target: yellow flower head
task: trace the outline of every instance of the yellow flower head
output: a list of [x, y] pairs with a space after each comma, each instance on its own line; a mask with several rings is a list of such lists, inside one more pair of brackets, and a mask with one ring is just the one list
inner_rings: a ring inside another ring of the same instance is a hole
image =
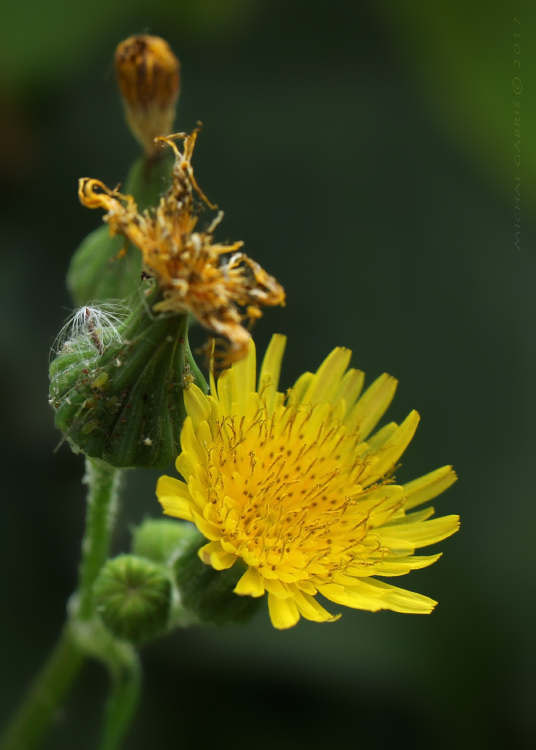
[[154, 154], [160, 144], [154, 141], [157, 136], [171, 132], [180, 88], [180, 63], [165, 40], [159, 37], [147, 35], [136, 35], [128, 38], [117, 46], [115, 54], [115, 63], [118, 83], [125, 105], [128, 122], [134, 134], [143, 146], [148, 155]]
[[201, 559], [218, 570], [229, 568], [240, 558], [248, 568], [235, 587], [235, 594], [261, 597], [267, 590], [270, 616], [276, 629], [294, 626], [301, 616], [319, 622], [337, 620], [314, 599], [318, 592], [334, 603], [372, 611], [387, 609], [409, 613], [430, 613], [437, 602], [427, 597], [396, 587], [372, 577], [394, 577], [431, 564], [441, 555], [415, 556], [414, 550], [443, 540], [459, 528], [459, 517], [454, 515], [431, 520], [433, 508], [406, 513], [446, 490], [457, 478], [449, 465], [402, 486], [394, 483], [394, 467], [414, 435], [420, 417], [414, 410], [400, 426], [391, 422], [370, 436], [394, 396], [397, 381], [384, 373], [361, 395], [364, 373], [348, 368], [351, 351], [337, 347], [314, 373], [304, 373], [286, 394], [277, 391], [285, 337], [275, 334], [264, 357], [257, 386], [255, 347], [250, 341], [248, 356], [222, 373], [216, 386], [212, 377], [209, 397], [193, 385], [184, 395], [188, 414], [181, 436], [182, 452], [175, 463], [185, 482], [165, 476], [158, 481], [157, 494], [166, 514], [193, 522], [210, 542], [199, 550]]
[[[192, 154], [199, 130], [195, 129], [190, 136], [183, 133], [157, 139], [166, 143], [173, 149], [176, 157], [172, 173], [172, 184], [155, 209], [140, 214], [133, 197], [111, 190], [98, 180], [82, 177], [79, 182], [79, 199], [88, 208], [104, 208], [107, 212], [103, 220], [108, 222], [111, 235], [121, 234], [142, 251], [145, 272], [156, 279], [161, 295], [153, 309], [155, 313], [175, 312], [179, 313], [190, 312], [203, 325], [218, 336], [222, 336], [231, 344], [225, 358], [228, 363], [245, 356], [251, 336], [243, 324], [245, 319], [252, 321], [261, 316], [260, 305], [283, 305], [285, 300], [284, 290], [275, 279], [264, 271], [261, 266], [239, 250], [244, 243], [218, 244], [213, 242], [213, 232], [223, 216], [221, 210], [205, 231], [196, 231], [198, 208], [193, 196], [196, 192], [210, 208], [214, 208], [197, 185], [191, 164]], [[183, 153], [178, 148], [174, 139], [184, 139]]]

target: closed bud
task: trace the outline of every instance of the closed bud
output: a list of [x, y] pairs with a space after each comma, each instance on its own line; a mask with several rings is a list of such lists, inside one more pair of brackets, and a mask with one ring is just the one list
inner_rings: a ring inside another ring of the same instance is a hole
[[96, 609], [107, 628], [118, 638], [138, 644], [148, 640], [164, 632], [167, 628], [172, 598], [172, 584], [165, 569], [144, 558], [125, 554], [110, 560], [103, 567], [94, 585], [94, 592]]
[[191, 544], [194, 539], [200, 540], [200, 534], [192, 524], [162, 519], [148, 519], [134, 530], [132, 548], [133, 553], [158, 563], [165, 564], [177, 557]]
[[232, 592], [247, 569], [239, 559], [230, 569], [218, 571], [202, 562], [198, 555], [199, 549], [206, 544], [206, 538], [194, 540], [177, 558], [173, 566], [175, 582], [181, 598], [181, 603], [185, 610], [194, 614], [201, 623], [218, 625], [233, 624], [243, 624], [249, 621], [259, 608], [261, 602], [259, 598], [238, 595]]
[[119, 315], [102, 308], [84, 307], [75, 313], [74, 320], [57, 349], [57, 355], [50, 365], [50, 402], [55, 411], [55, 423], [73, 445], [93, 458], [99, 458], [116, 467], [142, 467], [165, 468], [180, 452], [180, 434], [186, 413], [183, 398], [184, 391], [193, 381], [206, 392], [206, 384], [191, 355], [187, 337], [187, 316], [174, 314], [155, 317], [150, 312], [153, 291], [149, 281], [148, 295], [122, 323]]
[[161, 146], [153, 141], [158, 136], [167, 136], [172, 130], [180, 87], [180, 63], [165, 40], [159, 37], [146, 35], [135, 35], [118, 44], [115, 55], [115, 62], [118, 83], [125, 106], [127, 120], [133, 133], [144, 148], [147, 156], [153, 156]]

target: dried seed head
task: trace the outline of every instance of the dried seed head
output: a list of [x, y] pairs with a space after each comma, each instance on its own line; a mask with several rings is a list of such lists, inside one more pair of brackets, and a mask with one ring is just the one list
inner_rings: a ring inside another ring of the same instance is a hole
[[[175, 156], [171, 185], [154, 210], [141, 212], [132, 196], [111, 190], [98, 180], [83, 177], [79, 182], [79, 199], [87, 208], [104, 208], [107, 212], [104, 218], [112, 235], [121, 235], [141, 250], [145, 272], [156, 280], [159, 296], [152, 308], [154, 313], [190, 313], [219, 340], [223, 338], [228, 343], [221, 363], [223, 367], [247, 354], [251, 334], [243, 323], [251, 323], [262, 315], [261, 306], [285, 305], [285, 294], [282, 286], [257, 263], [241, 251], [243, 242], [227, 244], [214, 242], [213, 233], [224, 215], [221, 211], [205, 229], [197, 228], [200, 209], [199, 198], [211, 209], [217, 208], [210, 203], [197, 184], [191, 162], [199, 128], [190, 135], [182, 133], [158, 139], [173, 149]], [[178, 148], [177, 141], [184, 141], [183, 151]]]
[[107, 302], [96, 305], [88, 305], [80, 307], [72, 313], [58, 335], [52, 348], [52, 355], [56, 356], [78, 352], [87, 352], [89, 359], [94, 359], [103, 354], [105, 349], [113, 342], [122, 342], [118, 329], [127, 318], [131, 311], [125, 305]]
[[180, 90], [180, 63], [165, 40], [155, 36], [143, 35], [135, 35], [118, 44], [115, 54], [115, 62], [118, 84], [125, 104], [127, 120], [134, 135], [143, 146], [148, 156], [153, 155], [161, 148], [161, 144], [153, 142], [156, 137], [171, 132]]

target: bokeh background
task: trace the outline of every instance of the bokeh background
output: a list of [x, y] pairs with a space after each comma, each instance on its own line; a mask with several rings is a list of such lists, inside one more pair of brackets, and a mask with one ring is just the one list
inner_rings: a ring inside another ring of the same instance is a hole
[[[387, 370], [401, 381], [389, 417], [399, 421], [415, 406], [423, 420], [398, 476], [404, 482], [446, 463], [453, 463], [461, 480], [435, 503], [440, 514], [462, 513], [462, 531], [439, 546], [445, 553], [440, 562], [399, 582], [440, 601], [430, 617], [345, 610], [339, 623], [320, 625], [304, 621], [286, 633], [272, 630], [264, 608], [247, 627], [181, 630], [144, 650], [146, 682], [141, 706], [125, 745], [126, 750], [228, 746], [236, 750], [310, 747], [443, 748], [527, 748], [536, 743], [534, 621], [536, 499], [534, 482], [536, 377], [536, 7], [535, 3], [450, 0], [362, 3], [340, 0], [94, 0], [87, 4], [64, 0], [0, 3], [0, 158], [2, 493], [0, 516], [0, 722], [6, 721], [49, 651], [65, 617], [65, 602], [75, 586], [84, 515], [83, 464], [66, 446], [52, 453], [59, 439], [47, 401], [48, 351], [71, 306], [64, 282], [71, 253], [101, 219], [76, 201], [77, 178], [88, 175], [112, 185], [123, 180], [138, 148], [125, 126], [113, 74], [113, 47], [129, 34], [148, 32], [166, 37], [182, 61], [182, 90], [176, 127], [188, 131], [200, 119], [205, 124], [195, 156], [196, 175], [206, 194], [227, 211], [219, 237], [245, 240], [247, 251], [286, 286], [288, 307], [268, 312], [255, 331], [261, 349], [275, 330], [290, 336], [282, 380], [288, 386], [302, 371], [315, 368], [335, 344], [353, 348], [355, 364], [372, 378]], [[57, 721], [46, 748], [87, 750], [94, 749], [108, 680], [100, 665], [90, 663]], [[154, 494], [156, 472], [132, 471], [115, 549], [128, 550], [130, 524], [160, 513]], [[521, 233], [516, 246], [514, 211], [516, 176], [521, 176]], [[515, 133], [515, 101], [521, 101], [521, 139]], [[520, 140], [521, 165], [514, 164], [515, 142]], [[522, 80], [522, 94], [513, 94], [512, 79]]]

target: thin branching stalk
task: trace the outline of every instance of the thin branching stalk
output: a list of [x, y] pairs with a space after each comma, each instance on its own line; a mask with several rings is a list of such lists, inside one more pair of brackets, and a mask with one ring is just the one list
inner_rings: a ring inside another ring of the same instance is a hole
[[85, 656], [78, 644], [69, 625], [66, 625], [56, 646], [34, 683], [8, 729], [0, 746], [1, 750], [31, 750], [38, 746], [62, 704], [85, 660]]
[[93, 585], [110, 552], [111, 539], [118, 508], [120, 488], [123, 472], [98, 459], [86, 458], [86, 472], [83, 481], [88, 487], [85, 535], [82, 544], [82, 558], [79, 571], [78, 604], [77, 618], [82, 621], [90, 619], [94, 615], [93, 602]]
[[122, 740], [129, 727], [139, 701], [142, 679], [142, 673], [138, 654], [132, 646], [124, 650], [122, 664], [109, 666], [112, 686], [109, 698], [106, 706], [103, 732], [99, 750], [119, 750]]
[[120, 739], [127, 727], [138, 697], [141, 673], [137, 654], [130, 645], [115, 642], [95, 616], [93, 597], [93, 584], [110, 551], [111, 540], [118, 507], [120, 486], [123, 472], [97, 459], [87, 458], [84, 481], [88, 486], [86, 525], [82, 546], [82, 558], [79, 571], [79, 585], [72, 602], [70, 622], [66, 625], [54, 650], [27, 695], [22, 705], [4, 736], [0, 750], [32, 750], [38, 746], [62, 704], [87, 656], [91, 655], [103, 661], [109, 670], [112, 681], [112, 692], [105, 723], [103, 748], [110, 750], [119, 747]]

